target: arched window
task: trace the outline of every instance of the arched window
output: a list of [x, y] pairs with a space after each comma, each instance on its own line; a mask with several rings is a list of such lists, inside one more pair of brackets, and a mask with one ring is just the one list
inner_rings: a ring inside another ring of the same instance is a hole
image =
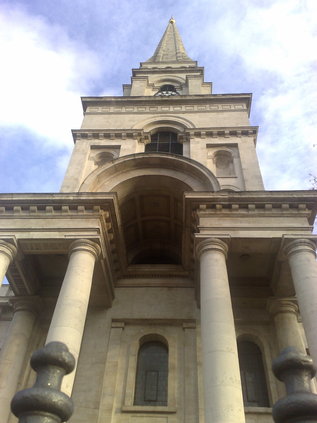
[[136, 379], [135, 384], [135, 388], [134, 405], [163, 406], [167, 406], [168, 386], [168, 350], [166, 345], [161, 342], [155, 341], [151, 341], [143, 344], [140, 348], [138, 354]]
[[252, 342], [244, 340], [238, 342], [238, 349], [240, 370], [244, 404], [245, 406], [264, 407], [269, 407], [269, 403], [267, 386], [262, 358], [262, 354], [258, 346]]
[[145, 152], [164, 152], [182, 155], [183, 153], [183, 145], [178, 142], [177, 135], [176, 133], [167, 131], [161, 131], [151, 135], [151, 142], [145, 146]]

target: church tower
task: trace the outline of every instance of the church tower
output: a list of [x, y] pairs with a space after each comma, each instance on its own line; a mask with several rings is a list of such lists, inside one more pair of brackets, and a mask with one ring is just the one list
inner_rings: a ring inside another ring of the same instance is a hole
[[307, 348], [317, 364], [317, 306], [315, 238], [311, 233], [317, 204], [315, 191], [265, 191], [255, 150], [258, 128], [249, 124], [252, 94], [212, 94], [212, 84], [204, 81], [204, 69], [188, 56], [173, 18], [171, 18], [153, 56], [132, 70], [131, 83], [123, 85], [123, 96], [82, 97], [84, 116], [81, 128], [73, 131], [74, 149], [60, 192], [51, 194], [0, 194], [0, 280], [6, 273], [10, 286], [2, 285], [0, 301], [0, 422], [16, 423], [9, 410], [10, 400], [16, 390], [32, 384], [34, 377], [27, 364], [32, 351], [50, 341], [63, 341], [77, 358], [77, 368], [64, 380], [63, 391], [73, 396], [75, 410], [71, 423], [217, 423], [272, 422], [271, 405], [285, 393], [272, 374], [271, 362], [283, 348], [292, 345], [305, 352]]

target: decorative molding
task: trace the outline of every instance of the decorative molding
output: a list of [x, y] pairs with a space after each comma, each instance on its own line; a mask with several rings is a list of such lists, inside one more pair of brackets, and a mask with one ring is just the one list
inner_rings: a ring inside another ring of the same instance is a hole
[[[243, 127], [230, 127], [208, 128], [191, 128], [185, 130], [194, 138], [224, 138], [237, 137], [239, 138], [243, 136], [246, 137], [256, 137], [258, 132], [258, 126], [247, 126]], [[217, 143], [211, 145], [207, 144], [207, 148], [214, 147], [218, 147]]]
[[316, 242], [314, 242], [309, 239], [307, 239], [303, 237], [304, 238], [295, 239], [288, 242], [284, 247], [284, 251], [286, 255], [286, 256], [290, 257], [292, 255], [302, 253], [308, 253], [313, 254], [314, 257], [316, 257]]
[[[110, 129], [106, 131], [99, 129], [88, 130], [84, 129], [72, 130], [72, 133], [74, 141], [83, 140], [95, 141], [110, 140], [117, 141], [125, 139], [133, 139], [145, 143], [149, 142], [149, 134], [144, 133], [144, 131], [139, 129], [125, 129], [121, 130], [117, 129]], [[258, 126], [247, 126], [243, 127], [230, 127], [206, 128], [186, 128], [186, 139], [200, 138], [204, 139], [209, 138], [226, 138], [257, 137], [258, 130]], [[114, 145], [110, 145], [111, 148], [118, 147]], [[93, 148], [99, 148], [95, 144]], [[160, 110], [165, 112], [168, 110]], [[206, 147], [209, 147], [208, 143]]]
[[[143, 130], [129, 129], [119, 130], [121, 129], [110, 129], [105, 131], [100, 129], [90, 130], [85, 130], [82, 129], [78, 130], [72, 130], [72, 133], [74, 141], [75, 142], [79, 140], [89, 140], [94, 141], [111, 140], [116, 141], [128, 139], [134, 139], [134, 140], [142, 138], [144, 134]], [[121, 146], [114, 145], [108, 147], [116, 148]], [[91, 148], [98, 148], [97, 144]]]
[[14, 296], [10, 298], [9, 299], [9, 304], [13, 307], [14, 311], [14, 313], [20, 311], [28, 311], [33, 313], [37, 316], [43, 308], [43, 304], [39, 296]]
[[316, 193], [308, 191], [296, 192], [296, 197], [292, 191], [274, 192], [261, 191], [255, 192], [240, 191], [238, 192], [216, 192], [202, 195], [198, 193], [186, 193], [185, 197], [185, 201], [189, 203], [191, 212], [200, 216], [206, 215], [210, 215], [221, 212], [223, 217], [228, 217], [234, 215], [232, 214], [243, 216], [250, 213], [255, 214], [260, 217], [276, 216], [278, 215], [282, 217], [297, 215], [309, 218], [309, 223], [313, 224], [315, 212], [315, 201]]
[[132, 113], [134, 114], [139, 113], [143, 114], [146, 113], [177, 112], [182, 112], [180, 113], [189, 112], [220, 112], [224, 111], [237, 112], [247, 110], [246, 104], [242, 102], [238, 104], [233, 103], [221, 104], [223, 103], [215, 104], [205, 104], [201, 105], [197, 104], [175, 105], [174, 104], [168, 105], [167, 104], [154, 106], [148, 105], [141, 106], [137, 105], [133, 106], [111, 106], [107, 107], [97, 106], [88, 106], [85, 113], [86, 115], [103, 114], [111, 114], [123, 113], [128, 114]]
[[221, 211], [221, 213], [226, 213], [229, 215], [239, 212], [240, 214], [244, 214], [247, 212], [257, 212], [258, 216], [266, 216], [269, 214], [283, 214], [283, 216], [301, 213], [301, 214], [310, 215], [310, 212], [308, 208], [303, 209], [300, 205], [288, 204], [287, 208], [282, 204], [273, 206], [265, 204], [244, 203], [240, 204], [227, 204], [216, 203], [212, 204], [200, 204], [193, 208], [198, 213], [213, 213]]
[[101, 251], [101, 249], [98, 243], [88, 240], [90, 239], [85, 239], [81, 238], [74, 241], [72, 243], [69, 248], [69, 256], [70, 256], [75, 252], [82, 251], [86, 253], [88, 253], [94, 256], [95, 260], [97, 260], [100, 255]]
[[[108, 266], [115, 279], [122, 274], [122, 270], [126, 265], [125, 251], [118, 204], [116, 194], [112, 193], [79, 193], [73, 194], [58, 193], [54, 194], [13, 194], [0, 194], [0, 206], [1, 210], [0, 219], [12, 219], [12, 223], [16, 219], [33, 219], [43, 220], [47, 219], [66, 222], [61, 224], [65, 229], [56, 231], [54, 226], [42, 224], [32, 224], [33, 238], [28, 238], [29, 228], [21, 227], [18, 241], [20, 250], [27, 254], [67, 254], [70, 243], [77, 239], [86, 238], [92, 241], [100, 242], [105, 262], [104, 266]], [[35, 292], [37, 281], [33, 279], [33, 275], [29, 275], [22, 260], [15, 260], [8, 269], [8, 278], [15, 293], [19, 295], [29, 295]], [[83, 223], [78, 227], [70, 224], [73, 219], [80, 219]], [[95, 223], [93, 227], [86, 227], [85, 219], [93, 219]], [[1, 231], [11, 233], [14, 229], [8, 228]], [[54, 239], [49, 237], [54, 233]]]
[[267, 308], [268, 312], [274, 316], [274, 315], [282, 313], [292, 313], [298, 316], [299, 310], [296, 298], [286, 298], [270, 297], [272, 298], [268, 298], [267, 304]]
[[228, 244], [220, 239], [221, 237], [210, 237], [202, 239], [197, 238], [196, 250], [196, 254], [199, 260], [201, 256], [207, 252], [211, 251], [215, 251], [220, 252], [227, 258], [228, 248]]
[[6, 255], [10, 262], [10, 263], [12, 262], [17, 253], [17, 251], [16, 247], [12, 244], [2, 240], [0, 240], [0, 254]]

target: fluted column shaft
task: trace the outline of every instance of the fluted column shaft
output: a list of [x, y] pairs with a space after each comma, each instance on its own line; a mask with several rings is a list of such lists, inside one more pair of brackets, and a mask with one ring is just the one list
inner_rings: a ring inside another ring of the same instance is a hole
[[19, 380], [27, 351], [38, 309], [38, 303], [32, 298], [23, 298], [13, 297], [12, 301], [14, 308], [14, 315], [9, 328], [8, 335], [3, 346], [0, 357], [0, 422], [7, 423], [10, 413], [10, 403], [13, 396], [16, 392]]
[[312, 241], [304, 239], [297, 239], [292, 241], [285, 247], [285, 251], [288, 257], [290, 267], [293, 281], [298, 301], [300, 311], [307, 339], [310, 353], [316, 366], [317, 364], [317, 279], [316, 246]]
[[202, 335], [203, 371], [205, 402], [205, 423], [243, 423], [245, 420], [236, 338], [232, 306], [227, 272], [226, 263], [227, 245], [219, 239], [210, 238], [198, 244], [197, 253], [200, 258], [201, 319]]
[[[95, 262], [100, 252], [100, 247], [95, 243], [85, 239], [74, 241], [70, 247], [70, 257], [67, 269], [55, 308], [46, 341], [46, 343], [57, 341], [65, 343], [75, 358], [77, 363], [81, 345], [90, 294]], [[75, 371], [64, 378], [62, 389], [66, 394], [71, 395], [75, 375]]]
[[273, 315], [279, 350], [279, 354], [284, 349], [292, 346], [302, 353], [306, 353], [305, 346], [300, 330], [298, 320], [298, 307], [293, 298], [273, 298], [269, 300], [268, 308], [269, 312]]
[[13, 245], [1, 240], [0, 241], [0, 286], [1, 286], [6, 273], [8, 268], [16, 253], [16, 249]]

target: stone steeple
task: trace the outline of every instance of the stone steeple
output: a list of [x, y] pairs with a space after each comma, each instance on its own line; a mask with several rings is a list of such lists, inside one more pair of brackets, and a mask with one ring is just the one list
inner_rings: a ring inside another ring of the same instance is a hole
[[187, 54], [185, 49], [180, 35], [177, 28], [175, 19], [171, 18], [163, 35], [153, 55], [147, 62], [194, 62]]
[[[37, 348], [39, 342], [64, 342], [77, 361], [76, 369], [63, 379], [62, 391], [72, 395], [75, 406], [72, 422], [109, 423], [140, 421], [175, 423], [244, 423], [244, 405], [248, 422], [272, 423], [269, 406], [278, 399], [280, 389], [266, 370], [271, 367], [272, 354], [288, 346], [297, 346], [304, 352], [307, 345], [317, 365], [317, 338], [316, 239], [311, 233], [317, 207], [317, 191], [264, 191], [255, 148], [257, 128], [249, 123], [252, 94], [211, 94], [211, 84], [204, 81], [204, 69], [188, 58], [173, 21], [171, 21], [153, 57], [132, 71], [131, 83], [124, 86], [124, 96], [82, 97], [84, 116], [81, 128], [73, 131], [75, 145], [60, 193], [0, 194], [0, 281], [6, 273], [11, 288], [0, 289], [0, 423], [11, 423], [10, 404], [14, 392], [33, 383], [26, 364], [31, 351]], [[298, 324], [298, 309], [301, 313], [303, 325]]]
[[123, 90], [124, 96], [153, 96], [166, 86], [173, 87], [174, 92], [180, 95], [190, 95], [211, 94], [212, 88], [211, 83], [204, 81], [204, 68], [198, 66], [197, 62], [191, 59], [187, 54], [180, 35], [176, 26], [175, 19], [171, 18], [163, 35], [152, 57], [146, 61], [140, 63], [140, 68], [132, 70], [131, 84], [123, 84]]

